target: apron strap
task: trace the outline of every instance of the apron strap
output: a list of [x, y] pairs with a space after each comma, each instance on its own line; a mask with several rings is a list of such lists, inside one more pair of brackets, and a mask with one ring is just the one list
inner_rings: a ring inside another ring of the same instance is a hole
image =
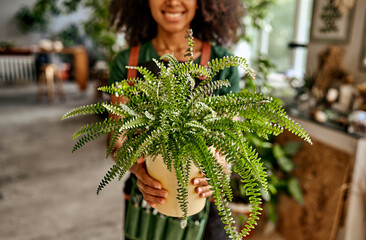
[[211, 56], [211, 47], [209, 43], [207, 42], [203, 42], [202, 50], [201, 54], [200, 65], [203, 66], [207, 67]]
[[[138, 66], [138, 61], [139, 55], [140, 45], [139, 45], [132, 47], [130, 51], [128, 66]], [[135, 69], [128, 69], [127, 74], [127, 79], [136, 78], [137, 76], [137, 70]], [[129, 85], [134, 85], [134, 82], [130, 82]]]

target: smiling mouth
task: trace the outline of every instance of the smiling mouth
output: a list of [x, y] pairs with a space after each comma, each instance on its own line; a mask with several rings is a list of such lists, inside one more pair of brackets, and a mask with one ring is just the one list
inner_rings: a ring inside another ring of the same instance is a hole
[[174, 13], [168, 12], [163, 12], [164, 15], [167, 19], [172, 20], [179, 20], [182, 16], [185, 13], [183, 12]]
[[179, 13], [165, 13], [166, 16], [173, 18], [177, 18], [183, 14]]

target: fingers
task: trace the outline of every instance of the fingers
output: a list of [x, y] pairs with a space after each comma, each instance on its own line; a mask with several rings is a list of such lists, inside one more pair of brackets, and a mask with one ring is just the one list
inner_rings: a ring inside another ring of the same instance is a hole
[[203, 186], [208, 185], [207, 179], [204, 177], [200, 178], [194, 178], [192, 181], [193, 185], [199, 186]]
[[[162, 187], [161, 183], [158, 181], [149, 176], [146, 170], [146, 165], [144, 161], [144, 158], [142, 157], [132, 166], [130, 170], [137, 178], [137, 185], [139, 189], [143, 195], [144, 199], [150, 206], [155, 207], [156, 207], [156, 204], [161, 204], [161, 205], [165, 204], [165, 199], [168, 195], [168, 192], [164, 189]], [[140, 159], [140, 164], [139, 162]]]
[[150, 206], [155, 207], [157, 203], [158, 204], [164, 205], [165, 203], [165, 199], [168, 195], [168, 193], [166, 190], [162, 189], [157, 189], [150, 187], [146, 185], [140, 180], [138, 180], [137, 183], [139, 189], [143, 195], [144, 199]]
[[144, 183], [144, 184], [154, 188], [161, 189], [162, 189], [162, 187], [160, 182], [152, 178], [148, 175], [146, 170], [146, 166], [145, 162], [141, 162], [143, 163], [136, 163], [130, 168], [130, 172], [131, 172], [140, 180]]
[[146, 171], [146, 168], [143, 163], [143, 167], [142, 165], [135, 174], [138, 179], [139, 180], [146, 186], [156, 189], [160, 190], [161, 188], [162, 190], [162, 186], [160, 182], [154, 179], [148, 175]]
[[194, 190], [199, 194], [200, 197], [204, 198], [212, 196], [213, 192], [211, 189], [211, 186], [207, 185], [208, 186], [198, 187]]
[[143, 163], [145, 161], [144, 158], [145, 157], [142, 157], [136, 160], [138, 161], [135, 161], [139, 164]]
[[166, 198], [168, 196], [168, 192], [164, 189], [159, 189], [151, 187], [145, 184], [144, 183], [144, 182], [139, 179], [138, 178], [137, 184], [140, 190], [141, 191], [147, 195], [149, 195], [158, 198]]
[[192, 181], [193, 185], [198, 186], [195, 189], [195, 190], [199, 195], [200, 197], [204, 198], [212, 196], [213, 190], [212, 192], [211, 187], [212, 186], [208, 185], [207, 179], [203, 177], [204, 178], [194, 178]]

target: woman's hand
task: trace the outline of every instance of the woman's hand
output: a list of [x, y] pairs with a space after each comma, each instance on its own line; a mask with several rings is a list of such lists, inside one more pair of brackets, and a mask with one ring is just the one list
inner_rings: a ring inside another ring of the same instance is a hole
[[[200, 177], [202, 178], [195, 178], [192, 180], [192, 184], [197, 186], [195, 189], [195, 190], [199, 195], [200, 197], [204, 198], [211, 197], [213, 193], [212, 189], [211, 191], [211, 187], [208, 183], [205, 177]], [[222, 165], [223, 166], [226, 173], [228, 173], [227, 168], [227, 162], [225, 161], [225, 157], [220, 154], [218, 150], [215, 151], [215, 156]]]
[[162, 205], [165, 204], [165, 199], [168, 195], [168, 192], [164, 189], [162, 187], [161, 183], [158, 181], [154, 179], [149, 176], [146, 170], [146, 165], [143, 157], [139, 159], [138, 159], [136, 163], [130, 168], [130, 172], [134, 174], [137, 178], [137, 185], [139, 189], [143, 195], [144, 200], [151, 206], [155, 208], [157, 203]]
[[195, 188], [196, 193], [198, 193], [200, 197], [204, 198], [211, 197], [213, 193], [213, 192], [210, 185], [208, 185], [208, 183], [205, 177], [201, 177], [203, 178], [195, 178], [192, 180], [192, 184], [198, 187]]

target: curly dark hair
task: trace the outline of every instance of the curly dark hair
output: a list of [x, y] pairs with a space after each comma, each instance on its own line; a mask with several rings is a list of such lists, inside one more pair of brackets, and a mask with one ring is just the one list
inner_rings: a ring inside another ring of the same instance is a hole
[[[229, 46], [237, 41], [239, 36], [243, 33], [244, 29], [242, 18], [244, 12], [241, 0], [196, 0], [199, 7], [191, 24], [193, 31], [195, 37], [201, 40], [225, 46]], [[157, 25], [150, 12], [148, 0], [111, 0], [110, 9], [110, 27], [117, 31], [125, 33], [125, 37], [128, 44], [132, 46], [145, 42], [154, 38], [157, 33]]]

